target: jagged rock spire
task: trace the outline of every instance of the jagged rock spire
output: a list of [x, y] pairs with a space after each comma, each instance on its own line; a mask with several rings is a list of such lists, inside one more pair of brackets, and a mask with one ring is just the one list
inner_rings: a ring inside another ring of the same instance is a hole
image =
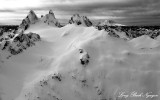
[[78, 14], [74, 14], [69, 21], [70, 24], [82, 25], [90, 27], [88, 26], [92, 26], [92, 22], [85, 16], [81, 16]]
[[38, 17], [37, 16], [33, 10], [30, 10], [26, 18], [22, 20], [22, 22], [19, 27], [20, 30], [25, 30], [31, 25], [29, 24], [33, 24], [37, 22], [38, 21]]
[[32, 9], [31, 11], [30, 9], [29, 14], [35, 14], [35, 13]]
[[34, 24], [38, 19], [38, 18], [34, 11], [32, 10], [31, 9], [27, 17], [25, 18], [28, 18], [31, 24]]
[[52, 10], [49, 10], [49, 14], [54, 14]]
[[49, 10], [49, 13], [44, 16], [41, 16], [41, 19], [39, 19], [33, 10], [30, 10], [28, 14], [25, 19], [22, 20], [22, 22], [19, 27], [18, 31], [20, 32], [25, 30], [29, 28], [27, 27], [30, 27], [31, 24], [35, 24], [37, 22], [42, 22], [52, 26], [62, 27], [61, 26], [57, 19], [56, 19], [54, 14], [52, 10]]
[[49, 25], [54, 26], [61, 27], [61, 26], [57, 19], [56, 19], [54, 14], [52, 10], [49, 10], [49, 13], [45, 15], [42, 19], [43, 22]]
[[55, 16], [52, 10], [51, 11], [50, 9], [49, 14], [53, 16], [54, 19], [55, 17]]

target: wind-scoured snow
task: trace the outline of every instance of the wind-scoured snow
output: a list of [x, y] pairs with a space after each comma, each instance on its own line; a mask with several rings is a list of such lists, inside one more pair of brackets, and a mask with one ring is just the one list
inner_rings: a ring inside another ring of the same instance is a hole
[[[138, 39], [128, 41], [110, 36], [105, 30], [100, 31], [92, 27], [76, 26], [78, 25], [71, 24], [61, 28], [51, 28], [37, 29], [29, 30], [35, 32], [41, 36], [41, 40], [37, 45], [32, 48], [30, 48], [25, 52], [17, 56], [10, 58], [13, 62], [19, 64], [19, 61], [23, 62], [23, 66], [28, 69], [24, 72], [20, 70], [18, 74], [21, 72], [26, 75], [21, 76], [21, 86], [17, 91], [17, 95], [13, 95], [16, 97], [17, 96], [16, 100], [125, 100], [118, 96], [120, 91], [129, 92], [136, 91], [140, 93], [143, 92], [144, 94], [148, 92], [153, 92], [153, 94], [158, 94], [160, 81], [159, 76], [160, 76], [159, 69], [159, 63], [160, 55], [158, 45], [152, 47], [153, 43], [150, 44], [152, 49], [146, 47], [148, 39], [145, 35], [143, 38], [141, 37]], [[146, 100], [145, 97], [134, 99], [136, 98], [131, 96], [129, 100]], [[140, 46], [145, 49], [138, 48], [135, 44]], [[144, 40], [143, 43], [139, 42], [146, 39], [146, 44]], [[159, 100], [159, 97], [155, 97], [155, 100]], [[152, 39], [149, 41], [156, 41], [158, 43], [158, 41]], [[27, 68], [28, 62], [30, 66]], [[148, 98], [148, 100], [153, 100], [149, 98]]]

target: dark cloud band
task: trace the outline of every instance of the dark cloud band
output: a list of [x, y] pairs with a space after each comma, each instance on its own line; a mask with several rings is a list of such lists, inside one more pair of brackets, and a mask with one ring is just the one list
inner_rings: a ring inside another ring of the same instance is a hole
[[[116, 19], [119, 23], [120, 22], [130, 25], [152, 24], [160, 24], [157, 22], [160, 22], [160, 0], [111, 0], [116, 2], [109, 2], [109, 0], [84, 0], [86, 1], [78, 0], [59, 0], [58, 2], [60, 3], [55, 3], [56, 1], [54, 0], [45, 0], [44, 5], [42, 6], [31, 8], [25, 8], [21, 9], [23, 13], [23, 10], [28, 10], [32, 9], [37, 11], [53, 9], [53, 11], [54, 11], [60, 15], [65, 16], [70, 16], [75, 13], [79, 13], [83, 15], [90, 16], [93, 18], [94, 18], [94, 16], [103, 16], [103, 20], [104, 19], [106, 15], [106, 19], [108, 18], [107, 16], [113, 16], [113, 18], [118, 18]], [[11, 12], [13, 13], [15, 11], [9, 10], [0, 10], [0, 12]], [[63, 18], [66, 19], [66, 17]], [[100, 18], [102, 17], [98, 17]]]

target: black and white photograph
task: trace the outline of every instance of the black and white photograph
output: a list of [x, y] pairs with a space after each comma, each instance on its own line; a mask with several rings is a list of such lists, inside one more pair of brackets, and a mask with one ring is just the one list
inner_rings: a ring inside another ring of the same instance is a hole
[[160, 100], [160, 0], [0, 0], [0, 100]]

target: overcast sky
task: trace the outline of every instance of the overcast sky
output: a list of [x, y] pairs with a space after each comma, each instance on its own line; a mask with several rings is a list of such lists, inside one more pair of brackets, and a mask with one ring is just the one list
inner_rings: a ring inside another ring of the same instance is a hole
[[37, 15], [39, 16], [43, 14], [43, 15], [47, 13], [49, 9], [52, 9], [58, 19], [63, 20], [68, 20], [73, 14], [77, 13], [88, 16], [91, 20], [101, 20], [110, 19], [114, 20], [119, 23], [129, 25], [156, 25], [160, 23], [160, 0], [0, 0], [0, 24], [19, 24], [24, 17], [26, 17], [26, 16], [30, 9], [34, 10]]

